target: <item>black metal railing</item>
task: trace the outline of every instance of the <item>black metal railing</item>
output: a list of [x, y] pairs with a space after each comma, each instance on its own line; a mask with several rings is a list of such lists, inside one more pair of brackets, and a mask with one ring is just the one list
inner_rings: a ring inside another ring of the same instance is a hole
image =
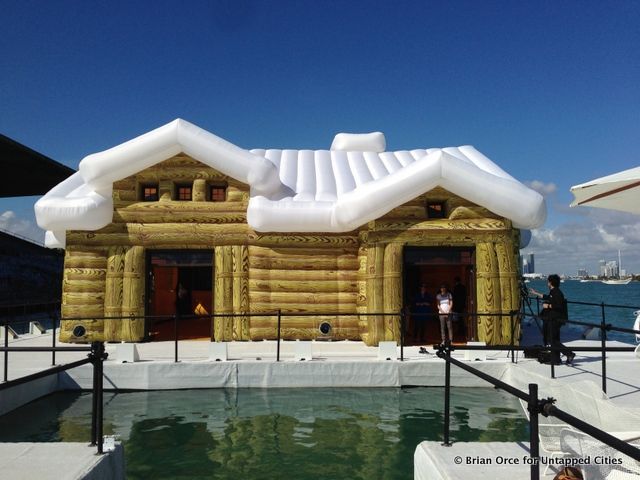
[[[616, 332], [640, 335], [640, 331], [628, 328], [614, 326], [606, 321], [606, 308], [613, 308], [633, 310], [640, 310], [640, 307], [600, 303], [573, 301], [566, 300], [568, 304], [599, 307], [600, 311], [600, 323], [587, 322], [567, 319], [564, 323], [571, 325], [576, 325], [599, 329], [600, 333], [600, 347], [571, 347], [571, 350], [577, 352], [600, 351], [602, 391], [607, 393], [607, 357], [605, 353], [615, 351], [634, 351], [636, 347], [607, 347], [607, 332]], [[553, 344], [540, 349], [550, 352], [551, 357], [550, 366], [550, 372], [551, 378], [555, 378], [555, 362], [552, 360], [556, 357], [555, 353], [561, 348]], [[542, 301], [539, 297], [529, 297], [529, 300], [535, 298], [536, 302], [536, 314], [531, 313], [526, 315], [534, 318], [537, 322], [545, 320], [540, 317], [541, 310], [540, 305]], [[553, 319], [549, 319], [545, 321], [558, 321]], [[523, 316], [525, 314], [523, 305]]]
[[[298, 313], [285, 313], [279, 309], [271, 312], [249, 313], [223, 313], [199, 315], [161, 315], [147, 316], [69, 317], [63, 319], [69, 322], [96, 321], [109, 321], [138, 320], [146, 322], [157, 322], [168, 321], [173, 322], [174, 363], [179, 361], [180, 322], [195, 319], [209, 319], [209, 338], [215, 341], [216, 322], [222, 319], [276, 317], [276, 325], [271, 338], [276, 339], [276, 361], [280, 361], [281, 355], [282, 329], [286, 327], [286, 318], [291, 317], [308, 317], [321, 318], [326, 317], [359, 318], [381, 318], [385, 319], [398, 318], [398, 325], [400, 341], [400, 360], [404, 362], [405, 334], [408, 313], [403, 309], [395, 312], [351, 313], [332, 312]], [[518, 314], [517, 310], [507, 313], [467, 313], [463, 315], [469, 319], [487, 317], [509, 317], [511, 332], [511, 341], [509, 345], [490, 346], [486, 348], [493, 350], [511, 350], [513, 360], [513, 351], [517, 351], [514, 340], [516, 321]], [[331, 335], [324, 335], [319, 331], [316, 339], [331, 339]], [[81, 337], [78, 341], [82, 341]]]
[[104, 342], [94, 342], [89, 346], [49, 347], [22, 346], [0, 347], [0, 351], [5, 353], [12, 352], [48, 352], [52, 351], [63, 352], [88, 352], [87, 358], [60, 365], [28, 375], [0, 383], [0, 392], [53, 375], [90, 363], [93, 367], [92, 405], [91, 446], [97, 446], [97, 454], [103, 454], [103, 364], [108, 355], [105, 351]]
[[[16, 318], [26, 317], [36, 314], [43, 314], [47, 315], [51, 323], [52, 335], [51, 365], [56, 366], [56, 331], [59, 325], [60, 319], [60, 301], [34, 301], [27, 303], [6, 303], [0, 304], [0, 326], [3, 330], [4, 343], [3, 347], [8, 348], [9, 335], [15, 332], [18, 335], [28, 331], [28, 325], [35, 320], [26, 318], [16, 320]], [[8, 369], [8, 350], [4, 350], [4, 373], [3, 378], [5, 382], [7, 381]], [[26, 324], [27, 328], [23, 328]]]
[[640, 449], [633, 446], [581, 420], [558, 408], [554, 405], [555, 399], [549, 398], [541, 400], [538, 396], [538, 384], [528, 384], [529, 393], [522, 391], [492, 376], [451, 357], [451, 351], [457, 348], [449, 345], [441, 345], [437, 352], [437, 356], [445, 361], [444, 415], [443, 420], [443, 445], [450, 446], [450, 412], [451, 364], [456, 366], [508, 393], [527, 403], [529, 415], [530, 467], [530, 480], [539, 480], [540, 476], [539, 431], [539, 415], [556, 417], [571, 426], [591, 436], [601, 442], [640, 462]]
[[[128, 316], [90, 317], [72, 317], [63, 319], [70, 322], [77, 321], [97, 320], [106, 321], [139, 320], [146, 322], [171, 321], [173, 325], [174, 362], [179, 362], [180, 325], [183, 320], [209, 318], [209, 338], [215, 340], [216, 322], [224, 318], [276, 317], [276, 327], [274, 333], [276, 344], [276, 361], [281, 361], [281, 346], [283, 323], [286, 327], [286, 317], [348, 317], [365, 318], [369, 321], [376, 318], [399, 318], [400, 360], [404, 362], [405, 335], [408, 315], [419, 318], [420, 314], [410, 314], [404, 309], [394, 312], [350, 313], [333, 312], [323, 313], [284, 313], [279, 309], [272, 312], [250, 313], [234, 313], [230, 312], [201, 315]], [[510, 342], [506, 345], [474, 346], [457, 346], [461, 350], [480, 350], [505, 351], [510, 354], [512, 363], [516, 363], [515, 353], [532, 347], [516, 346], [519, 324], [518, 319], [525, 316], [524, 305], [522, 311], [476, 313], [478, 312], [467, 312], [460, 314], [465, 322], [470, 321], [472, 325], [477, 323], [478, 319], [485, 317], [509, 317]], [[590, 305], [601, 305], [603, 314], [600, 324], [570, 320], [567, 323], [602, 329], [601, 347], [571, 347], [574, 352], [601, 352], [602, 388], [606, 393], [606, 353], [616, 351], [633, 351], [635, 347], [606, 347], [606, 331], [616, 331], [630, 333], [640, 333], [632, 329], [616, 327], [606, 323], [604, 313], [605, 304], [599, 304], [583, 302], [572, 302]], [[52, 319], [53, 332], [52, 337], [52, 365], [55, 365], [56, 343], [56, 328], [59, 321], [59, 310], [53, 310]], [[20, 322], [10, 322], [6, 316], [0, 325], [4, 327], [4, 346], [8, 348], [8, 328]], [[558, 347], [554, 345], [534, 347], [541, 351], [550, 352], [552, 359]], [[9, 350], [4, 349], [4, 379], [6, 382], [9, 362]], [[551, 377], [555, 379], [555, 366], [553, 360], [550, 365]], [[540, 320], [540, 316], [532, 312], [528, 315]], [[612, 305], [616, 308], [636, 308], [627, 306]], [[324, 335], [319, 332], [317, 339], [326, 339]], [[17, 306], [10, 306], [17, 311], [21, 307]], [[438, 313], [428, 315], [436, 318]], [[83, 341], [81, 336], [78, 341]], [[53, 303], [59, 307], [59, 303]], [[90, 337], [85, 341], [90, 341]]]

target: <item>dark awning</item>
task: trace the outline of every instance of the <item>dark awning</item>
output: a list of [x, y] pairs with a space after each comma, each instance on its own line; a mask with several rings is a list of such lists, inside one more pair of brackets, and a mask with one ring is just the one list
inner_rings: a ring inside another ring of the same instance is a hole
[[73, 169], [55, 161], [5, 136], [0, 134], [0, 174], [2, 178], [0, 182], [0, 197], [10, 197], [42, 195], [74, 173]]

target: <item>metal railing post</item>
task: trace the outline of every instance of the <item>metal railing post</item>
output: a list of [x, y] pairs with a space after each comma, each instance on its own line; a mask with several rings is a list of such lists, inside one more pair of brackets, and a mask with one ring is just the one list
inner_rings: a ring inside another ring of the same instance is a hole
[[104, 361], [106, 357], [104, 343], [102, 342], [97, 342], [97, 357], [95, 370], [97, 370], [97, 409], [96, 416], [97, 414], [97, 429], [96, 433], [97, 437], [97, 448], [98, 454], [103, 454], [103, 408], [104, 404], [103, 399], [103, 373]]
[[451, 446], [450, 439], [450, 391], [450, 378], [451, 372], [450, 359], [451, 347], [447, 345], [444, 347], [445, 351], [445, 392], [444, 407], [443, 430], [444, 441], [442, 445], [445, 446]]
[[400, 360], [404, 362], [404, 353], [405, 321], [405, 316], [404, 309], [400, 309], [400, 314]]
[[210, 333], [209, 338], [210, 336], [210, 341], [215, 341], [215, 336], [214, 338], [215, 332], [215, 316], [211, 314], [209, 324]]
[[601, 304], [601, 362], [602, 370], [601, 374], [602, 378], [602, 389], [605, 394], [607, 392], [606, 369], [606, 347], [607, 333], [606, 326], [605, 309], [605, 305], [603, 301]]
[[[556, 347], [555, 343], [552, 339], [549, 347], [550, 349], [550, 357], [551, 377], [553, 379], [555, 379], [555, 355]], [[555, 322], [555, 319], [552, 318], [548, 320], [550, 322]], [[552, 331], [553, 332], [555, 327], [553, 323], [552, 324], [551, 332]]]
[[515, 329], [514, 328], [514, 311], [510, 311], [510, 319], [511, 335], [510, 339], [511, 353], [511, 362], [515, 364], [515, 359], [514, 348], [515, 344], [514, 333]]
[[98, 397], [97, 393], [98, 387], [97, 346], [97, 342], [92, 342], [91, 347], [91, 351], [89, 355], [93, 369], [92, 398], [91, 434], [91, 446], [97, 446], [97, 425], [98, 403]]
[[280, 351], [281, 329], [281, 311], [279, 308], [277, 311], [277, 352], [276, 361], [279, 362], [280, 360]]
[[[8, 382], [8, 357], [9, 351], [5, 349], [4, 356], [4, 382]], [[7, 318], [5, 318], [4, 325], [4, 347], [8, 349], [8, 341], [9, 331], [8, 322]]]
[[56, 345], [56, 315], [55, 311], [54, 311], [51, 316], [52, 322], [52, 346], [54, 350], [52, 350], [52, 366], [56, 366], [56, 354], [55, 349]]
[[531, 459], [530, 476], [531, 480], [539, 480], [539, 426], [538, 417], [539, 413], [538, 404], [538, 384], [529, 384], [529, 397], [528, 406], [530, 422], [530, 455]]
[[178, 363], [178, 331], [179, 315], [174, 315], [174, 363]]

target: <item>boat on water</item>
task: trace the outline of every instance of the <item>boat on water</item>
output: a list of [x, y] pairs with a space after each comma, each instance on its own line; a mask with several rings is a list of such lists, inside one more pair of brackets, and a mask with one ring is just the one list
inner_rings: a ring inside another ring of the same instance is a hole
[[632, 278], [627, 278], [623, 279], [610, 279], [602, 280], [601, 282], [605, 284], [612, 285], [624, 285], [629, 284], [632, 280]]

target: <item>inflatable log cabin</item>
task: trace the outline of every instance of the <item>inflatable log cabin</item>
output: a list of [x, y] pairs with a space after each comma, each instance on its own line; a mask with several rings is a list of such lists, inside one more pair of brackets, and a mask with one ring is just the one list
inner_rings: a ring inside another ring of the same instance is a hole
[[401, 321], [400, 311], [409, 311], [420, 283], [434, 295], [442, 283], [451, 285], [457, 276], [467, 288], [466, 311], [480, 316], [468, 316], [460, 340], [473, 339], [501, 345], [511, 341], [510, 311], [519, 309], [518, 262], [521, 229], [538, 228], [544, 221], [546, 213], [543, 197], [513, 178], [471, 146], [387, 152], [383, 133], [337, 135], [330, 150], [245, 150], [185, 121], [179, 119], [130, 141], [82, 160], [78, 172], [54, 188], [35, 204], [38, 224], [46, 230], [46, 245], [66, 249], [63, 282], [61, 340], [66, 342], [162, 340], [172, 338], [174, 314], [180, 317], [180, 336], [225, 341], [248, 341], [276, 338], [278, 309], [281, 313], [282, 339], [350, 339], [376, 346], [380, 340], [399, 340], [403, 324], [409, 341], [416, 321], [409, 314]]

